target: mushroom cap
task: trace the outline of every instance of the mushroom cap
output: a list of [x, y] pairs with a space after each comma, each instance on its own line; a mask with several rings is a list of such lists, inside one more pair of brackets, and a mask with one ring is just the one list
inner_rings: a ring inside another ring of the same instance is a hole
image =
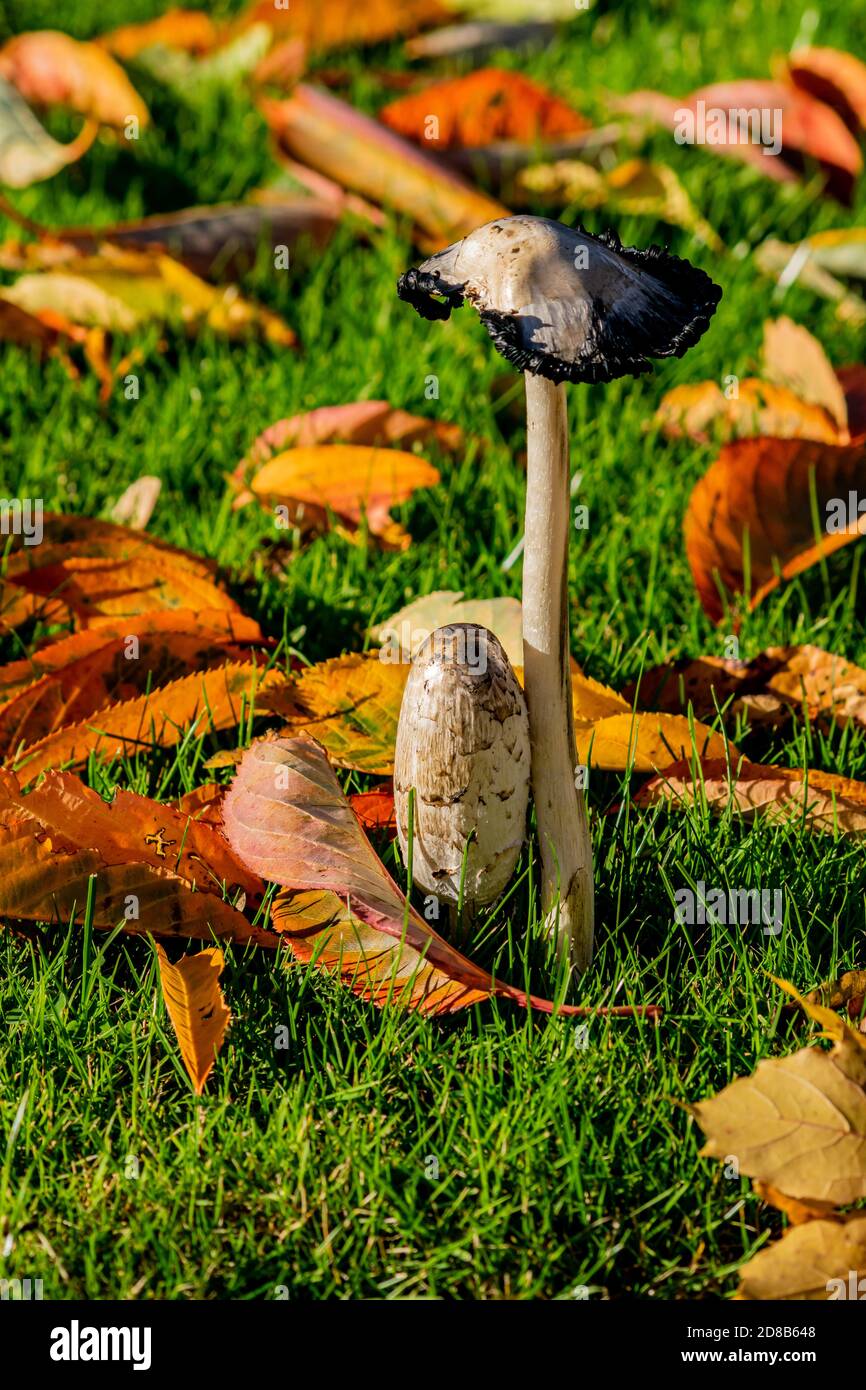
[[624, 247], [612, 230], [599, 237], [545, 218], [521, 215], [493, 220], [399, 277], [397, 293], [427, 319], [444, 319], [466, 299], [476, 310], [500, 353], [521, 370], [559, 381], [603, 382], [652, 370], [651, 357], [682, 356], [704, 333], [721, 296], [721, 289], [702, 271], [658, 246], [641, 249]]

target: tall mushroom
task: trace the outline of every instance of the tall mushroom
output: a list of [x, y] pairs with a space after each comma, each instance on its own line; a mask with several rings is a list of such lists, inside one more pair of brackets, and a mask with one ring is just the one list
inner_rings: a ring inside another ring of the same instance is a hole
[[524, 664], [531, 747], [531, 775], [542, 861], [542, 901], [562, 950], [581, 970], [591, 962], [593, 935], [593, 885], [591, 844], [584, 800], [576, 787], [568, 619], [569, 457], [565, 381], [600, 383], [653, 369], [647, 359], [681, 355], [703, 335], [722, 293], [705, 273], [656, 246], [644, 250], [623, 247], [614, 232], [598, 238], [545, 218], [517, 216], [492, 221], [400, 277], [397, 293], [427, 319], [447, 319], [466, 299], [478, 312], [498, 351], [526, 374], [528, 454], [523, 589]]

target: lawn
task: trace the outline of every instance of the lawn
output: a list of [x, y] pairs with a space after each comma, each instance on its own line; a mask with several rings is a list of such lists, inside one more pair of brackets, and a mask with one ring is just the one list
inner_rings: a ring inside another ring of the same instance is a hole
[[[804, 1040], [766, 972], [806, 987], [863, 961], [866, 861], [857, 842], [757, 823], [634, 810], [629, 777], [595, 772], [588, 789], [596, 868], [597, 955], [587, 976], [566, 986], [573, 1002], [661, 1004], [662, 1021], [593, 1018], [583, 1033], [571, 1019], [528, 1016], [508, 1002], [486, 1003], [445, 1021], [373, 1008], [322, 975], [261, 952], [229, 947], [223, 982], [235, 1019], [202, 1099], [193, 1097], [158, 992], [155, 954], [147, 939], [95, 933], [81, 917], [31, 940], [0, 932], [0, 1114], [7, 1147], [0, 1168], [0, 1277], [42, 1279], [46, 1299], [395, 1298], [719, 1298], [734, 1292], [738, 1265], [782, 1228], [746, 1182], [699, 1155], [702, 1134], [683, 1107]], [[419, 258], [403, 226], [392, 223], [364, 243], [342, 228], [327, 247], [278, 272], [265, 256], [243, 286], [296, 328], [302, 350], [227, 344], [211, 336], [138, 339], [140, 398], [100, 401], [95, 378], [71, 381], [61, 364], [5, 347], [0, 385], [0, 495], [42, 497], [48, 509], [100, 516], [140, 474], [158, 474], [164, 486], [149, 531], [219, 562], [233, 594], [269, 634], [310, 662], [365, 647], [368, 626], [435, 588], [520, 597], [520, 568], [500, 568], [523, 530], [522, 384], [497, 355], [473, 313], [456, 313], [447, 327], [425, 323], [395, 297], [396, 276]], [[714, 457], [712, 448], [666, 440], [647, 425], [663, 393], [675, 384], [753, 372], [765, 317], [786, 312], [820, 338], [835, 365], [863, 359], [862, 333], [838, 321], [831, 306], [797, 285], [782, 293], [758, 272], [750, 251], [769, 234], [790, 242], [819, 229], [863, 223], [866, 193], [844, 210], [808, 184], [776, 185], [740, 165], [656, 135], [648, 149], [672, 165], [729, 250], [715, 256], [686, 234], [644, 217], [616, 220], [624, 244], [663, 242], [709, 271], [725, 293], [708, 333], [687, 356], [638, 381], [568, 388], [572, 452], [591, 520], [571, 546], [572, 651], [588, 674], [618, 689], [672, 654], [723, 656], [726, 632], [703, 616], [685, 557], [681, 525], [690, 490]], [[443, 482], [395, 511], [414, 539], [403, 554], [325, 534], [272, 565], [273, 519], [259, 507], [232, 512], [225, 479], [259, 431], [284, 415], [367, 397], [462, 425], [471, 442], [455, 461], [432, 453]], [[101, 224], [198, 203], [236, 200], [274, 175], [265, 125], [242, 86], [184, 100], [137, 79], [154, 121], [133, 152], [100, 140], [80, 164], [14, 196], [19, 210], [50, 225]], [[602, 2], [541, 53], [497, 55], [595, 115], [598, 92], [652, 86], [677, 95], [728, 76], [763, 75], [798, 36], [801, 9], [779, 0], [632, 5]], [[742, 621], [740, 655], [774, 644], [814, 642], [866, 665], [862, 548], [854, 545], [780, 589]], [[549, 996], [565, 986], [540, 934], [528, 849], [507, 902], [484, 922], [474, 954], [512, 981]], [[167, 801], [207, 779], [203, 761], [238, 741], [232, 731], [84, 773], [102, 794], [124, 785]], [[783, 889], [783, 930], [677, 924], [674, 892], [699, 880], [728, 887]], [[799, 718], [782, 734], [751, 735], [743, 751], [768, 761], [866, 778], [866, 738], [852, 730], [823, 734]], [[159, 12], [159, 0], [78, 0], [65, 24], [79, 38]], [[352, 69], [351, 101], [372, 113], [381, 100], [372, 67], [405, 67], [398, 42], [339, 59]], [[813, 42], [864, 52], [866, 16], [825, 6]], [[0, 0], [0, 36], [56, 23], [57, 7], [41, 0]], [[391, 844], [375, 841], [401, 885], [406, 876]], [[0, 642], [0, 661], [21, 654], [13, 636]], [[593, 232], [609, 220], [593, 211], [581, 218]], [[439, 400], [424, 397], [429, 375], [439, 377]], [[351, 790], [373, 780], [346, 774]]]

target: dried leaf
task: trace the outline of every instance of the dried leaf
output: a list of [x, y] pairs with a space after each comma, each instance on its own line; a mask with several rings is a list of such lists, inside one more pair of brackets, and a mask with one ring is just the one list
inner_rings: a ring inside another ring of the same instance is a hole
[[[773, 237], [766, 238], [754, 251], [754, 259], [760, 270], [787, 288], [794, 283], [836, 304], [836, 314], [839, 319], [856, 326], [866, 324], [866, 302], [820, 264], [819, 254], [813, 243], [821, 236], [847, 238], [845, 232], [828, 232], [792, 245]], [[845, 255], [845, 249], [828, 246], [828, 255], [835, 255], [837, 248]], [[854, 241], [853, 253], [856, 264], [859, 249]], [[863, 232], [863, 228], [853, 232]]]
[[178, 262], [163, 254], [123, 249], [106, 243], [92, 256], [80, 256], [63, 268], [23, 275], [3, 292], [5, 300], [34, 315], [57, 310], [77, 324], [127, 334], [148, 323], [172, 325], [196, 332], [204, 327], [233, 341], [259, 336], [279, 346], [292, 346], [295, 334], [279, 316], [240, 297], [234, 287], [218, 288], [206, 283]]
[[552, 199], [561, 205], [574, 203], [583, 209], [604, 207], [626, 216], [648, 216], [682, 228], [692, 233], [717, 253], [723, 250], [722, 242], [708, 222], [700, 216], [673, 170], [662, 163], [632, 158], [604, 174], [584, 161], [564, 159], [528, 167], [519, 174], [516, 188], [534, 198]]
[[769, 381], [793, 391], [799, 398], [809, 404], [822, 407], [836, 423], [840, 432], [840, 443], [847, 442], [847, 409], [843, 389], [830, 362], [818, 340], [804, 328], [786, 316], [775, 320], [767, 320], [764, 325], [763, 358], [765, 375]]
[[[249, 654], [242, 646], [199, 634], [163, 631], [140, 637], [131, 644], [129, 634], [106, 641], [101, 632], [91, 634], [102, 642], [87, 644], [90, 649], [51, 672], [42, 676], [0, 704], [0, 756], [7, 758], [18, 749], [45, 738], [68, 726], [94, 717], [111, 705], [130, 700], [198, 671], [224, 666], [227, 662], [244, 660]], [[0, 667], [0, 681], [8, 678]]]
[[355, 0], [330, 0], [324, 6], [316, 0], [294, 0], [284, 8], [276, 8], [271, 0], [258, 0], [244, 12], [242, 23], [267, 23], [280, 36], [289, 35], [299, 37], [315, 52], [379, 43], [399, 35], [413, 33], [423, 27], [440, 22], [449, 17], [449, 11], [437, 0], [365, 0], [361, 5]]
[[[866, 493], [866, 451], [862, 442], [841, 446], [796, 439], [755, 438], [728, 444], [691, 493], [684, 524], [687, 555], [703, 609], [712, 621], [720, 621], [725, 610], [719, 594], [718, 581], [728, 593], [740, 594], [745, 588], [744, 544], [748, 535], [752, 609], [783, 580], [795, 576], [861, 535], [857, 517], [848, 516], [849, 495]], [[813, 520], [811, 488], [814, 481], [817, 516]], [[844, 513], [845, 525], [839, 523], [840, 508]], [[840, 529], [824, 530], [831, 522]], [[866, 529], [866, 516], [859, 519]]]
[[840, 443], [840, 429], [823, 407], [808, 404], [788, 389], [756, 378], [745, 378], [738, 383], [737, 396], [727, 397], [713, 380], [674, 388], [663, 397], [652, 422], [670, 437], [686, 436], [702, 444], [712, 437], [724, 442], [761, 435], [782, 438], [802, 438], [833, 443]]
[[149, 112], [121, 67], [111, 56], [96, 44], [80, 42], [59, 31], [44, 30], [16, 35], [0, 48], [0, 75], [15, 86], [25, 100], [39, 106], [62, 105], [102, 124], [122, 130], [133, 117], [142, 129], [149, 123]]
[[783, 69], [784, 76], [797, 87], [833, 108], [856, 137], [866, 130], [866, 63], [852, 54], [828, 47], [804, 47], [792, 50]]
[[856, 969], [845, 972], [836, 979], [830, 981], [809, 992], [804, 998], [807, 1003], [826, 1006], [831, 1009], [838, 1009], [857, 1002], [862, 1009], [862, 1000], [866, 992], [866, 969]]
[[522, 616], [521, 603], [513, 598], [465, 599], [461, 591], [437, 591], [413, 601], [370, 630], [370, 635], [395, 660], [409, 663], [432, 631], [452, 623], [469, 623], [485, 627], [499, 639], [512, 665], [517, 668], [523, 665]]
[[[65, 145], [58, 143], [43, 128], [12, 84], [0, 75], [0, 183], [13, 188], [25, 188], [36, 182], [50, 178], [62, 168], [77, 161], [87, 151], [98, 133], [98, 124], [89, 120], [73, 141]], [[3, 340], [18, 340], [10, 337], [5, 325], [2, 334]]]
[[[322, 749], [311, 737], [259, 741], [247, 752], [224, 803], [224, 825], [231, 845], [252, 870], [292, 890], [279, 895], [274, 905], [272, 923], [286, 938], [295, 956], [337, 974], [354, 992], [379, 1005], [391, 1002], [432, 1014], [448, 1013], [496, 995], [548, 1013], [558, 1007], [495, 979], [448, 944], [410, 907], [372, 849], [348, 803]], [[573, 1006], [559, 1006], [561, 1014], [581, 1013]]]
[[805, 1224], [791, 1227], [781, 1240], [766, 1247], [740, 1268], [739, 1298], [745, 1300], [801, 1300], [824, 1301], [842, 1299], [861, 1299], [866, 1288], [866, 1214], [854, 1213], [842, 1219], [809, 1221]]
[[763, 1181], [796, 1199], [846, 1205], [866, 1197], [866, 1040], [836, 1019], [842, 1036], [830, 1052], [809, 1046], [783, 1058], [762, 1060], [752, 1076], [737, 1079], [712, 1098], [690, 1107], [708, 1137], [702, 1155], [719, 1158], [736, 1155], [741, 1173]]
[[259, 691], [282, 683], [284, 678], [276, 671], [267, 671], [252, 663], [238, 663], [190, 675], [140, 697], [96, 712], [87, 720], [66, 726], [22, 750], [14, 760], [14, 770], [29, 783], [49, 768], [83, 764], [93, 753], [101, 762], [179, 743], [193, 723], [198, 733], [236, 727], [250, 712]]
[[585, 131], [591, 125], [585, 118], [542, 86], [517, 72], [490, 67], [459, 77], [435, 82], [418, 92], [395, 101], [381, 109], [380, 120], [400, 135], [435, 149], [484, 145], [497, 140], [515, 140], [532, 143]]
[[239, 890], [257, 902], [264, 886], [237, 858], [216, 828], [144, 797], [120, 791], [110, 806], [71, 774], [51, 773], [31, 795], [22, 796], [16, 778], [0, 769], [0, 917], [38, 922], [68, 921], [74, 916], [81, 918], [91, 897], [93, 926], [111, 930], [120, 923], [128, 933], [173, 937], [223, 938], [273, 947], [277, 938], [264, 928], [250, 926], [240, 911], [224, 899], [223, 888], [232, 896]]
[[353, 794], [349, 799], [349, 803], [360, 824], [367, 830], [396, 830], [396, 822], [393, 787], [389, 781], [366, 792]]
[[171, 964], [163, 948], [157, 943], [156, 947], [163, 996], [178, 1042], [183, 1060], [196, 1094], [200, 1096], [223, 1042], [231, 1017], [218, 981], [224, 967], [224, 953], [219, 948], [209, 948], [191, 956], [185, 956], [176, 964]]
[[832, 721], [844, 726], [851, 721], [866, 728], [866, 671], [841, 657], [811, 644], [767, 648], [748, 661], [704, 657], [662, 665], [645, 672], [634, 690], [628, 692], [631, 699], [639, 691], [642, 702], [655, 709], [686, 713], [690, 705], [699, 718], [711, 717], [729, 703], [730, 714], [748, 713], [755, 723], [770, 722], [778, 726], [787, 721], [795, 710], [804, 710], [811, 721], [827, 724]]
[[508, 214], [508, 210], [444, 168], [440, 163], [388, 129], [327, 93], [305, 84], [299, 84], [288, 101], [260, 100], [261, 110], [280, 145], [295, 159], [365, 197], [408, 216], [438, 245], [450, 244], [489, 221]]
[[634, 798], [637, 805], [644, 807], [664, 802], [675, 809], [688, 809], [705, 804], [713, 813], [722, 813], [731, 808], [747, 821], [763, 815], [773, 823], [796, 824], [811, 831], [859, 838], [866, 834], [866, 783], [814, 770], [805, 771], [735, 760], [731, 765], [726, 759], [705, 758], [696, 770], [688, 760], [677, 763], [644, 785]]
[[804, 1224], [809, 1221], [833, 1215], [835, 1210], [833, 1202], [803, 1201], [789, 1197], [771, 1185], [760, 1180], [755, 1180], [753, 1186], [755, 1193], [764, 1202], [785, 1214], [791, 1224], [795, 1226]]
[[406, 549], [411, 538], [390, 518], [389, 507], [408, 500], [418, 488], [436, 486], [440, 477], [438, 471], [420, 456], [395, 449], [378, 449], [355, 445], [317, 445], [290, 449], [275, 456], [261, 466], [250, 480], [250, 488], [257, 498], [271, 505], [284, 505], [290, 509], [290, 518], [308, 529], [325, 529], [329, 511], [355, 531], [365, 518], [370, 534], [393, 548]]
[[361, 401], [339, 406], [325, 406], [275, 422], [256, 438], [234, 476], [242, 481], [248, 466], [266, 461], [279, 451], [292, 447], [308, 447], [333, 443], [386, 447], [410, 448], [414, 444], [432, 442], [445, 451], [455, 453], [463, 444], [463, 434], [459, 426], [431, 420], [392, 408], [387, 401]]
[[172, 9], [152, 21], [122, 26], [96, 38], [94, 42], [122, 60], [134, 58], [143, 50], [155, 44], [162, 44], [179, 50], [202, 54], [216, 45], [218, 30], [208, 15], [198, 10]]

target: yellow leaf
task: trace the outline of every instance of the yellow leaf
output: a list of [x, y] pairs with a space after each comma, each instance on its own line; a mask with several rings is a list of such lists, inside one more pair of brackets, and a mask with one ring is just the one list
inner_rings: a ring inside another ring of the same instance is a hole
[[741, 1268], [739, 1298], [746, 1300], [798, 1300], [831, 1301], [864, 1298], [866, 1283], [866, 1214], [857, 1213], [840, 1220], [815, 1220], [789, 1228], [782, 1239], [762, 1250]]
[[163, 947], [156, 943], [163, 997], [177, 1037], [182, 1057], [196, 1094], [200, 1096], [222, 1044], [231, 1017], [218, 982], [224, 965], [223, 952], [218, 948], [209, 948], [191, 956], [185, 956], [175, 965], [170, 963]]

